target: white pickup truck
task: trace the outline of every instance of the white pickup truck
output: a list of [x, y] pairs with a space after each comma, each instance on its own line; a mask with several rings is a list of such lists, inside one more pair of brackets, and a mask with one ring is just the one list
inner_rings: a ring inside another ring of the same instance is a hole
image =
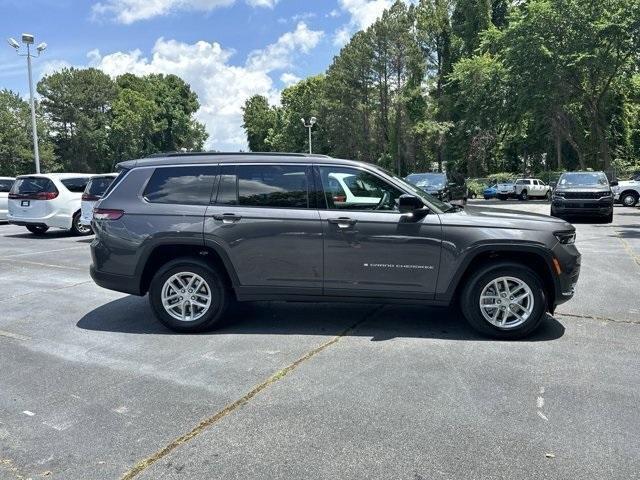
[[619, 181], [618, 185], [613, 187], [614, 196], [614, 200], [616, 203], [620, 203], [624, 206], [629, 207], [633, 207], [638, 204], [640, 197], [640, 174], [636, 174], [632, 180], [626, 181]]
[[497, 197], [502, 200], [506, 200], [508, 198], [518, 198], [521, 200], [527, 200], [530, 198], [540, 198], [551, 199], [551, 187], [538, 179], [518, 179], [513, 183], [498, 184], [497, 193]]

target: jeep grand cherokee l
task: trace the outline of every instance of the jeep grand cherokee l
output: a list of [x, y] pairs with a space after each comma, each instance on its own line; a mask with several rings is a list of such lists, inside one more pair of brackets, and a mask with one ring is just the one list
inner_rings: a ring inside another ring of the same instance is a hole
[[[401, 302], [445, 306], [458, 302], [467, 320], [480, 332], [502, 338], [523, 337], [537, 328], [546, 313], [572, 297], [580, 268], [580, 256], [574, 244], [575, 228], [567, 222], [546, 216], [472, 206], [461, 207], [442, 202], [401, 179], [371, 164], [303, 154], [169, 154], [159, 157], [120, 163], [121, 172], [94, 209], [91, 276], [102, 287], [137, 295], [149, 294], [150, 303], [159, 320], [175, 331], [188, 332], [215, 328], [232, 302], [264, 300], [311, 301]], [[365, 203], [336, 201], [331, 180], [345, 174], [355, 176]]]
[[615, 186], [618, 182], [609, 182], [604, 172], [587, 172], [568, 172], [562, 174], [553, 192], [550, 212], [552, 216], [560, 218], [575, 216], [601, 217], [606, 223], [612, 223], [614, 212], [614, 196], [611, 186]]

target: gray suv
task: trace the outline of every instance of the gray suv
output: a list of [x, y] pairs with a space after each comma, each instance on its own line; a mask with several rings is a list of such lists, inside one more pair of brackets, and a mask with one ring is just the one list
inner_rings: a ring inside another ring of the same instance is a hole
[[[296, 154], [171, 154], [120, 163], [120, 174], [94, 209], [91, 276], [99, 286], [135, 295], [149, 295], [151, 305], [161, 323], [178, 332], [195, 332], [218, 327], [227, 309], [235, 302], [266, 300], [303, 301], [401, 302], [441, 306], [459, 304], [466, 319], [481, 333], [501, 338], [521, 338], [536, 329], [546, 314], [572, 297], [580, 268], [580, 255], [574, 244], [575, 228], [565, 221], [540, 215], [472, 206], [461, 207], [445, 203], [375, 165], [320, 156]], [[352, 195], [343, 195], [334, 188], [338, 182], [349, 183]]]

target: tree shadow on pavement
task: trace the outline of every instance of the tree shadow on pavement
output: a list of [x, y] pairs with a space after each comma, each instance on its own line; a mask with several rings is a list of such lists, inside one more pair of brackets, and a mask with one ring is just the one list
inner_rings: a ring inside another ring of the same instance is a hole
[[[307, 303], [275, 302], [244, 303], [229, 314], [229, 318], [221, 328], [200, 335], [334, 335], [353, 325], [358, 325], [346, 335], [353, 336], [371, 337], [371, 341], [382, 341], [397, 338], [415, 338], [476, 341], [491, 340], [481, 336], [470, 327], [456, 308], [446, 308], [409, 305], [389, 305], [382, 307], [369, 304]], [[135, 334], [180, 335], [167, 329], [156, 320], [146, 298], [127, 296], [101, 306], [90, 312], [76, 323], [79, 328], [87, 330]], [[524, 341], [549, 341], [561, 338], [565, 331], [564, 325], [548, 314], [539, 329]]]

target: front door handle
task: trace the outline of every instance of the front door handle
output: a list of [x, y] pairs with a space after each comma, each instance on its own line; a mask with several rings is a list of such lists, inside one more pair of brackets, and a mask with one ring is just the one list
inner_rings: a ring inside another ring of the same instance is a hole
[[216, 214], [212, 216], [216, 220], [221, 221], [225, 224], [232, 224], [236, 223], [241, 220], [242, 217], [239, 215], [231, 213], [227, 213], [223, 214]]
[[347, 229], [353, 227], [357, 222], [357, 220], [345, 217], [340, 217], [342, 218], [332, 218], [327, 220], [331, 224], [337, 225], [339, 229]]

